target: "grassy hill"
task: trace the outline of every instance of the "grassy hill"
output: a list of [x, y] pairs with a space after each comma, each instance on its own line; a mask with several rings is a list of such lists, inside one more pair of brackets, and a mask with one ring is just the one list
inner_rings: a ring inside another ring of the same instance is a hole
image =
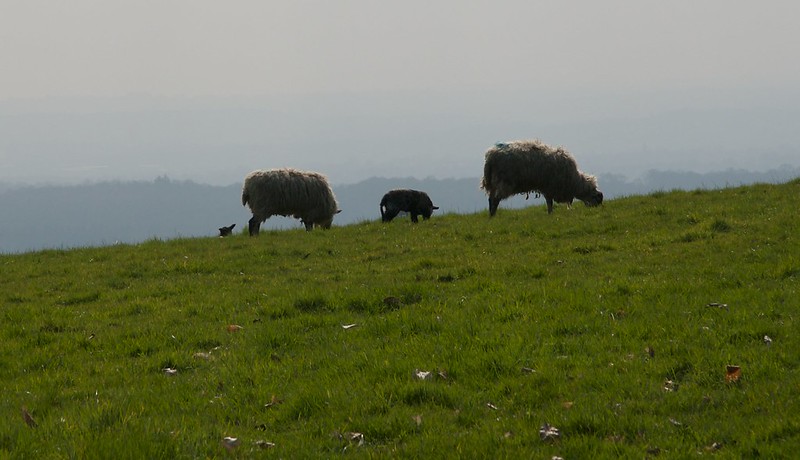
[[[203, 238], [0, 256], [0, 410], [0, 456], [35, 458], [126, 458], [329, 457], [341, 454], [354, 457], [593, 458], [601, 457], [788, 456], [800, 449], [800, 317], [800, 226], [797, 214], [800, 179], [789, 183], [695, 192], [665, 192], [608, 201], [602, 208], [558, 207], [551, 216], [540, 206], [514, 211], [502, 208], [492, 220], [487, 214], [438, 216], [414, 226], [406, 219], [386, 224], [370, 222], [308, 233], [298, 230], [262, 233], [260, 237]], [[237, 438], [237, 447], [225, 447], [225, 436]]]

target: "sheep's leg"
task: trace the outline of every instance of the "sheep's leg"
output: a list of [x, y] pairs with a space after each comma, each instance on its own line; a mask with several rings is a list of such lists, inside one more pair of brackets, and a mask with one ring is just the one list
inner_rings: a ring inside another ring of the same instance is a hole
[[491, 197], [490, 195], [489, 200], [489, 208], [490, 216], [494, 216], [496, 213], [500, 200], [499, 198]]
[[250, 236], [257, 236], [259, 233], [260, 225], [261, 221], [257, 218], [254, 215], [249, 221], [249, 232]]
[[308, 231], [309, 232], [313, 230], [313, 226], [314, 224], [315, 223], [311, 222], [302, 221], [305, 227], [306, 231]]
[[414, 223], [418, 223], [418, 214], [414, 213], [411, 213], [411, 221]]
[[551, 197], [545, 196], [545, 200], [546, 200], [548, 214], [551, 214], [553, 210], [553, 198]]

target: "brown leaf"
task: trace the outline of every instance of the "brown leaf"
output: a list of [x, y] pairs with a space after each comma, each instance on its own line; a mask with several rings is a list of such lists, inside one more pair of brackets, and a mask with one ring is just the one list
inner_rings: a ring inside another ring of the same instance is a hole
[[242, 326], [234, 324], [231, 324], [227, 326], [227, 331], [233, 333], [237, 332], [243, 328]]
[[264, 405], [265, 408], [267, 408], [282, 404], [283, 400], [278, 398], [277, 396], [273, 394], [270, 402]]
[[737, 382], [741, 376], [741, 367], [733, 365], [727, 365], [726, 368], [726, 377], [725, 375], [726, 382], [731, 383]]
[[22, 417], [25, 422], [29, 427], [34, 428], [38, 426], [38, 425], [29, 412], [25, 406], [24, 405], [21, 409], [21, 413]]
[[237, 438], [233, 437], [224, 437], [222, 441], [223, 446], [228, 450], [231, 451], [233, 450], [240, 445], [241, 441]]
[[420, 425], [422, 424], [422, 416], [420, 415], [415, 415], [413, 418], [413, 419], [418, 427]]

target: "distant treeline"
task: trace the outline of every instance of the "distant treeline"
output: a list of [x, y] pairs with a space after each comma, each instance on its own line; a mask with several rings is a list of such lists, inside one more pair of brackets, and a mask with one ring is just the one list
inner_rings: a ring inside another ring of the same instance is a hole
[[[160, 177], [151, 182], [105, 182], [93, 184], [64, 186], [30, 186], [16, 187], [0, 184], [0, 253], [12, 253], [43, 249], [109, 245], [117, 243], [134, 243], [155, 238], [162, 239], [216, 235], [218, 227], [236, 223], [235, 234], [244, 229], [251, 214], [241, 203], [241, 184], [214, 186]], [[386, 191], [396, 188], [412, 188], [426, 191], [440, 208], [433, 216], [445, 213], [471, 213], [488, 210], [487, 201], [477, 177], [461, 179], [371, 178], [355, 184], [332, 186], [342, 211], [334, 220], [334, 226], [380, 218], [379, 200]], [[732, 170], [703, 174], [687, 172], [652, 171], [635, 180], [612, 174], [599, 175], [599, 185], [607, 199], [676, 189], [721, 188], [757, 183], [781, 183], [800, 176], [800, 168], [786, 166], [780, 169], [763, 172]], [[263, 228], [303, 228], [295, 219], [274, 217], [268, 220]], [[501, 209], [542, 204], [544, 200], [519, 197], [503, 202]]]

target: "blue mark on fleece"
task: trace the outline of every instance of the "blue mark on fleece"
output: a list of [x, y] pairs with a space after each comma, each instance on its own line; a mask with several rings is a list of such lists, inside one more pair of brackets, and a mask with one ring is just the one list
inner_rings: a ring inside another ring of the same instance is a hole
[[502, 142], [497, 142], [494, 144], [496, 148], [503, 149], [507, 148], [509, 145], [508, 143]]

